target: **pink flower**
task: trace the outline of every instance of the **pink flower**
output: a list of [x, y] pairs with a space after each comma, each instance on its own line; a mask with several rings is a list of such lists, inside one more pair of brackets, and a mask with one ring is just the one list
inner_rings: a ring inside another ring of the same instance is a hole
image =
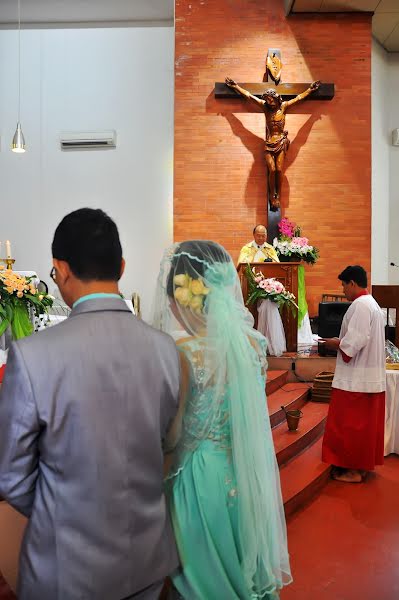
[[255, 282], [258, 283], [262, 281], [263, 279], [263, 277], [262, 276], [259, 276], [255, 277]]
[[288, 218], [284, 218], [279, 222], [278, 227], [281, 235], [288, 237], [292, 237], [294, 234], [295, 224], [287, 219]]
[[308, 238], [304, 237], [293, 237], [291, 241], [301, 247], [306, 246], [307, 246], [309, 241]]

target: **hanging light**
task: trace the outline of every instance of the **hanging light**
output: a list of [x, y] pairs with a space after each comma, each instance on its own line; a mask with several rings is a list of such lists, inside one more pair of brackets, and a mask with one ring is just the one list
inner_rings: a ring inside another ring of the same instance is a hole
[[21, 47], [20, 39], [21, 35], [20, 12], [20, 0], [18, 0], [18, 117], [17, 126], [12, 142], [12, 151], [17, 153], [21, 153], [25, 152], [25, 141], [20, 122], [20, 114], [21, 92], [21, 68], [20, 45]]

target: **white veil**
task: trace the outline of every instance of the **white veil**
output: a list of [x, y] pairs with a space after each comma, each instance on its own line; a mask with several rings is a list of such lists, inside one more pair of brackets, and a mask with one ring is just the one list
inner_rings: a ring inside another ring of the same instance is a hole
[[183, 430], [179, 445], [180, 469], [184, 468], [187, 458], [208, 435], [217, 416], [221, 397], [227, 397], [232, 453], [238, 493], [239, 539], [242, 555], [242, 568], [248, 587], [256, 597], [261, 598], [268, 593], [272, 593], [291, 581], [286, 535], [286, 531], [278, 468], [273, 444], [265, 394], [266, 339], [253, 328], [253, 318], [244, 305], [239, 281], [233, 262], [223, 247], [211, 241], [198, 240], [174, 244], [165, 253], [158, 278], [153, 325], [177, 338], [191, 336], [201, 341], [203, 369], [199, 371], [197, 387], [203, 391], [202, 397], [209, 404], [205, 419], [196, 418], [196, 406], [186, 407], [187, 418], [183, 422]]

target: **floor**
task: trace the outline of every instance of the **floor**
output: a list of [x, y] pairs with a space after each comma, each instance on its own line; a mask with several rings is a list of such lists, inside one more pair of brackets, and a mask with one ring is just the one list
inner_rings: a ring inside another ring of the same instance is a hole
[[399, 600], [399, 456], [391, 455], [369, 480], [363, 484], [346, 484], [333, 481], [329, 482], [318, 497], [309, 505], [291, 517], [288, 523], [288, 536], [294, 582], [281, 593], [281, 600]]
[[[281, 600], [399, 600], [399, 456], [391, 455], [365, 484], [346, 484], [332, 481], [327, 484], [320, 495], [310, 504], [290, 518], [288, 525], [288, 534], [294, 582], [281, 593]], [[16, 597], [4, 588], [0, 576], [0, 600], [11, 600]]]

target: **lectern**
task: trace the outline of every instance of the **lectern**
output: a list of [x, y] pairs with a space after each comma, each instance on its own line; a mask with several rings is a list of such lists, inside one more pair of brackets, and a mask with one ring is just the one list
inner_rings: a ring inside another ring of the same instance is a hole
[[[299, 262], [264, 262], [260, 263], [250, 263], [251, 268], [255, 267], [256, 271], [261, 273], [268, 278], [274, 278], [280, 281], [288, 291], [294, 294], [297, 303], [298, 295], [298, 269], [301, 263]], [[285, 333], [288, 352], [297, 352], [298, 321], [298, 316], [297, 311], [290, 311], [285, 306], [281, 314]], [[242, 290], [244, 301], [246, 303], [248, 296], [248, 281], [245, 273], [248, 263], [240, 263], [237, 268]], [[258, 317], [256, 304], [248, 308], [255, 318], [255, 327], [257, 327], [257, 321]]]

